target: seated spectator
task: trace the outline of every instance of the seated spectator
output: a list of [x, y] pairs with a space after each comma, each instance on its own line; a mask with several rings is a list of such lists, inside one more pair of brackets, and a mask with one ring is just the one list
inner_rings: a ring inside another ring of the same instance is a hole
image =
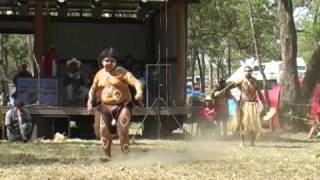
[[18, 82], [18, 80], [22, 78], [33, 78], [32, 74], [27, 70], [28, 68], [27, 64], [22, 64], [21, 67], [20, 71], [14, 76], [14, 80], [13, 81], [17, 88]]
[[31, 138], [32, 132], [33, 127], [31, 117], [28, 110], [24, 108], [23, 104], [20, 100], [16, 100], [12, 109], [8, 110], [6, 114], [5, 120], [6, 134], [9, 141], [22, 141], [26, 142], [27, 141]]
[[74, 58], [71, 58], [73, 59], [67, 61], [66, 65], [67, 65], [68, 70], [63, 80], [63, 84], [66, 86], [67, 94], [68, 105], [84, 105], [85, 100], [86, 96], [88, 93], [88, 88], [87, 88], [84, 80], [83, 75], [80, 70], [81, 64], [81, 63], [78, 59]]
[[212, 96], [206, 96], [206, 98], [204, 100], [203, 109], [202, 107], [201, 113], [202, 117], [198, 123], [198, 127], [197, 130], [199, 134], [199, 129], [201, 134], [202, 135], [206, 135], [208, 134], [208, 130], [214, 126], [216, 122], [214, 120], [216, 116], [216, 111], [214, 107], [213, 100], [211, 97]]
[[18, 82], [19, 84], [19, 79], [26, 78], [33, 78], [32, 74], [27, 70], [28, 68], [27, 64], [22, 64], [21, 67], [20, 71], [15, 75], [13, 81], [16, 87], [16, 92], [13, 93], [12, 96], [15, 100], [17, 97], [17, 90], [19, 87]]

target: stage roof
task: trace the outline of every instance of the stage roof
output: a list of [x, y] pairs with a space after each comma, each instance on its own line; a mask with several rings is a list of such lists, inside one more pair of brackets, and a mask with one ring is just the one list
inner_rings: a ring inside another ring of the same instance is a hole
[[[84, 17], [100, 19], [115, 18], [127, 18], [143, 20], [148, 18], [153, 13], [159, 11], [161, 3], [165, 2], [165, 0], [42, 0], [43, 4], [43, 12], [47, 15], [61, 17]], [[0, 16], [35, 16], [35, 6], [36, 2], [41, 0], [0, 0]], [[169, 5], [176, 2], [199, 3], [201, 0], [168, 0]]]

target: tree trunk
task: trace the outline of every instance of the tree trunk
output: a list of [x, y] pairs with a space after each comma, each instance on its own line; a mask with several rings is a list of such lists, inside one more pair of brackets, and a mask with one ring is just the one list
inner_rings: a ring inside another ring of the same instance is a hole
[[5, 35], [2, 35], [1, 44], [2, 54], [1, 58], [2, 58], [4, 65], [3, 63], [4, 70], [8, 78], [9, 73], [8, 75], [8, 67], [9, 67], [7, 55], [7, 51], [5, 47], [4, 46], [5, 43], [7, 39]]
[[280, 31], [280, 36], [281, 52], [282, 60], [284, 64], [284, 70], [281, 82], [282, 87], [280, 97], [280, 119], [288, 118], [282, 115], [290, 113], [288, 112], [297, 113], [298, 109], [292, 105], [298, 102], [300, 95], [300, 88], [298, 79], [296, 58], [297, 54], [297, 42], [296, 31], [293, 17], [292, 2], [291, 0], [279, 0], [278, 7], [278, 11]]
[[203, 72], [203, 68], [201, 64], [201, 61], [199, 55], [200, 55], [198, 51], [196, 49], [195, 53], [196, 51], [195, 56], [197, 61], [200, 77], [200, 83], [201, 91], [204, 92], [204, 90], [202, 85], [203, 81], [202, 83]]
[[318, 45], [314, 51], [314, 52], [307, 66], [307, 71], [306, 71], [303, 83], [302, 89], [303, 95], [305, 99], [309, 99], [313, 90], [313, 89], [318, 82], [319, 84], [320, 70], [319, 72], [320, 66], [320, 43], [318, 43]]
[[223, 63], [223, 59], [222, 57], [220, 58], [219, 56], [217, 63], [217, 74], [218, 84], [220, 80], [225, 80], [224, 78], [225, 76]]
[[195, 73], [196, 59], [194, 51], [192, 51], [192, 57], [191, 55], [192, 59], [192, 63], [191, 61], [192, 65], [191, 78], [192, 78], [191, 83], [192, 81], [192, 89], [193, 89], [195, 84], [194, 83]]
[[213, 62], [212, 58], [210, 58], [209, 65], [210, 72], [209, 73], [209, 88], [212, 89], [213, 89]]
[[220, 78], [220, 73], [221, 69], [220, 64], [220, 58], [218, 58], [217, 61], [216, 65], [217, 63], [217, 80], [219, 84]]
[[228, 56], [227, 60], [228, 72], [228, 77], [232, 76], [231, 75], [231, 46], [229, 41], [228, 44]]
[[206, 83], [205, 85], [206, 81], [205, 83], [206, 70], [205, 57], [204, 52], [201, 52], [201, 57], [202, 71], [203, 69], [202, 77], [200, 74], [201, 84], [201, 89], [203, 93], [205, 93]]
[[[320, 41], [315, 41], [315, 49], [311, 58], [307, 65], [307, 71], [306, 71], [303, 83], [302, 90], [304, 99], [309, 100], [312, 92], [316, 84], [319, 83], [320, 77], [320, 70], [319, 72], [320, 66]], [[314, 27], [317, 23], [318, 19], [319, 5], [316, 9], [314, 14], [313, 25]]]

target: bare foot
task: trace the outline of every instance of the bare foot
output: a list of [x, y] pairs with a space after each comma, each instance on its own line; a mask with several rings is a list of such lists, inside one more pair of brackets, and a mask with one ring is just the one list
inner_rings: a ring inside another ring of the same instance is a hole
[[244, 143], [242, 141], [239, 145], [239, 147], [244, 147]]
[[313, 138], [309, 136], [307, 136], [307, 137], [302, 140], [311, 140]]
[[100, 161], [104, 162], [108, 162], [111, 161], [111, 157], [105, 156], [101, 156], [100, 159]]

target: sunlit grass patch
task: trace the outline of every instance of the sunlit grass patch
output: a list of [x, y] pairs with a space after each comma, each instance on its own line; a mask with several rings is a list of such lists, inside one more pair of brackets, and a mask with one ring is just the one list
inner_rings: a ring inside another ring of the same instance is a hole
[[316, 157], [320, 152], [320, 147], [317, 140], [311, 142], [307, 142], [285, 136], [278, 137], [278, 138], [265, 135], [257, 142], [257, 146], [240, 148], [238, 137], [234, 138], [227, 138], [207, 137], [203, 139], [199, 137], [194, 140], [136, 140], [131, 144], [129, 157], [124, 157], [120, 149], [118, 140], [115, 141], [111, 151], [113, 156], [111, 161], [101, 161], [102, 153], [99, 140], [78, 140], [80, 139], [67, 140], [61, 143], [57, 143], [47, 140], [40, 140], [30, 143], [11, 143], [4, 141], [0, 142], [0, 173], [1, 179], [317, 179], [320, 174], [320, 156]]

